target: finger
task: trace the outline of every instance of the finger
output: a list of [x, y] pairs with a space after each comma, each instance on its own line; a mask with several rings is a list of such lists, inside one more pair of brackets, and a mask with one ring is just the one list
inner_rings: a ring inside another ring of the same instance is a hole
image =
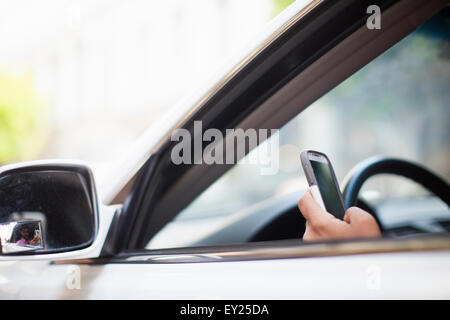
[[343, 218], [344, 221], [349, 224], [351, 223], [351, 219], [350, 208], [346, 210]]
[[367, 236], [380, 236], [381, 234], [380, 227], [377, 222], [375, 218], [368, 212], [356, 207], [352, 207], [346, 210], [346, 214], [349, 224], [355, 227]]
[[373, 218], [370, 213], [367, 212], [357, 207], [351, 207], [346, 210], [345, 214], [344, 219], [347, 223], [351, 223], [356, 221], [363, 220], [373, 219]]
[[329, 213], [322, 209], [312, 196], [309, 190], [304, 193], [298, 203], [298, 207], [303, 216], [309, 221], [313, 224], [317, 224], [319, 222], [323, 222], [329, 220], [334, 217]]
[[303, 241], [305, 241], [305, 242], [317, 240], [319, 238], [311, 224], [307, 219], [306, 222], [306, 226], [305, 231], [302, 237]]

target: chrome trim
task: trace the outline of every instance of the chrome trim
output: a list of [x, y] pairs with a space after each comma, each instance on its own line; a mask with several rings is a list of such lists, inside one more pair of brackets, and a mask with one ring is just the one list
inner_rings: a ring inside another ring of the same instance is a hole
[[137, 252], [124, 253], [118, 256], [107, 259], [89, 259], [64, 261], [56, 262], [60, 264], [95, 264], [118, 263], [144, 263], [155, 264], [194, 263], [239, 261], [302, 258], [355, 255], [360, 254], [388, 253], [432, 251], [450, 251], [450, 234], [434, 234], [391, 239], [390, 238], [340, 241], [321, 243], [304, 243], [299, 240], [286, 240], [267, 243], [260, 243], [215, 247], [206, 247], [152, 250]]

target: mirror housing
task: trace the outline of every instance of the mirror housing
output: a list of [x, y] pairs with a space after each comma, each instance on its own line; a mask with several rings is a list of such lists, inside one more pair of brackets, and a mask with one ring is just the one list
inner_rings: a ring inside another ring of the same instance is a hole
[[98, 235], [99, 217], [97, 195], [93, 175], [89, 167], [85, 164], [73, 162], [40, 161], [34, 162], [22, 163], [0, 167], [0, 261], [7, 257], [13, 260], [19, 257], [58, 256], [58, 254], [82, 250], [91, 247]]

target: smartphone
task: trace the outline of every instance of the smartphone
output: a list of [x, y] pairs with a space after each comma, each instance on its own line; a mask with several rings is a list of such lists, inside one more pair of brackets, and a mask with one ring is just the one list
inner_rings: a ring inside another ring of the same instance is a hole
[[345, 208], [342, 195], [333, 169], [331, 163], [326, 155], [320, 152], [309, 150], [302, 151], [300, 156], [303, 169], [313, 197], [318, 204], [325, 210], [334, 215], [336, 218], [343, 219], [345, 212]]

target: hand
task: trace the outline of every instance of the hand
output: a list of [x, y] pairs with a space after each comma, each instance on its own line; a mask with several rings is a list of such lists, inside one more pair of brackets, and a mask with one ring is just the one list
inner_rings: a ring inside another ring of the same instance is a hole
[[298, 202], [298, 208], [307, 221], [306, 228], [303, 238], [304, 241], [315, 241], [350, 238], [360, 238], [381, 237], [381, 232], [379, 227], [373, 216], [369, 213], [357, 207], [352, 207], [346, 210], [344, 220], [338, 219], [331, 214], [321, 208], [314, 199], [308, 190]]
[[40, 243], [40, 237], [37, 233], [32, 240], [30, 242], [31, 245], [35, 245]]

